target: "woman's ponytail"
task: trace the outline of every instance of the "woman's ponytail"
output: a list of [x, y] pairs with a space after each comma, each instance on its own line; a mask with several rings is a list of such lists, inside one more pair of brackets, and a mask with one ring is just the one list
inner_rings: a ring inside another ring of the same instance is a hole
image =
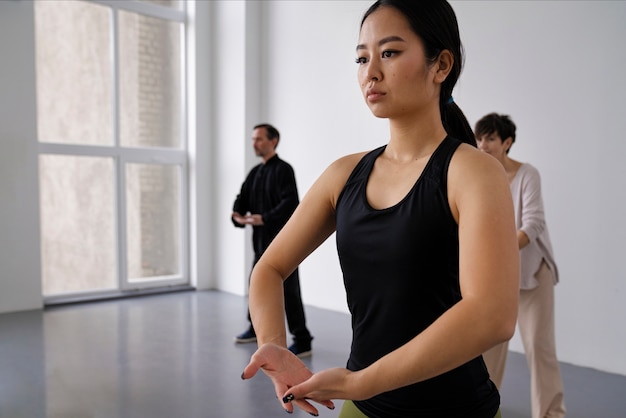
[[451, 95], [449, 98], [440, 102], [440, 112], [444, 128], [449, 135], [473, 146], [476, 147], [476, 140], [472, 128], [464, 114], [457, 104], [453, 100]]

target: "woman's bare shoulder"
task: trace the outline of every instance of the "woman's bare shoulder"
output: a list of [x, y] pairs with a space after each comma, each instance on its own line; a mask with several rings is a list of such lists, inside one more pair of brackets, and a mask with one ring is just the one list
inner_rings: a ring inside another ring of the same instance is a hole
[[350, 154], [342, 157], [334, 161], [328, 168], [334, 170], [336, 174], [345, 173], [346, 171], [348, 175], [351, 173], [357, 164], [369, 151], [364, 151], [358, 153]]
[[[504, 176], [505, 172], [501, 163], [494, 157], [481, 151], [474, 147], [468, 144], [461, 144], [451, 160], [450, 169], [450, 174], [457, 175], [461, 178], [466, 178], [466, 176], [477, 177], [490, 176], [494, 175], [498, 177]], [[471, 179], [466, 180], [471, 181]]]
[[331, 163], [318, 179], [316, 186], [322, 188], [329, 195], [334, 207], [335, 203], [350, 175], [358, 163], [368, 151], [356, 153], [347, 155], [340, 158]]
[[485, 208], [490, 205], [500, 205], [502, 200], [511, 200], [507, 177], [503, 166], [497, 159], [467, 144], [462, 144], [453, 155], [448, 172], [448, 194], [453, 214], [458, 223], [460, 212], [465, 206], [477, 204]]

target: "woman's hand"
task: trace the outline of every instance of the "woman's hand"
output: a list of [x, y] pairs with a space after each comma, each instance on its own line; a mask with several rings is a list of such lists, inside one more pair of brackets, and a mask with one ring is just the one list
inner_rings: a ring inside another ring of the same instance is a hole
[[[318, 410], [310, 403], [306, 400], [308, 396], [300, 396], [291, 393], [290, 389], [306, 381], [314, 375], [299, 358], [285, 348], [274, 344], [263, 344], [255, 353], [252, 357], [250, 362], [246, 367], [242, 375], [242, 379], [247, 379], [251, 378], [261, 369], [271, 379], [274, 384], [276, 395], [281, 402], [282, 407], [288, 412], [293, 412], [293, 403], [311, 415], [318, 416]], [[316, 397], [309, 398], [330, 409], [334, 409], [334, 405], [330, 398]], [[290, 394], [294, 395], [294, 397], [289, 397]]]
[[307, 380], [293, 387], [286, 392], [283, 398], [283, 402], [304, 399], [312, 400], [321, 403], [329, 399], [342, 399], [359, 400], [366, 399], [374, 395], [376, 392], [368, 393], [363, 385], [355, 384], [359, 372], [352, 372], [344, 368], [330, 368], [314, 374]]

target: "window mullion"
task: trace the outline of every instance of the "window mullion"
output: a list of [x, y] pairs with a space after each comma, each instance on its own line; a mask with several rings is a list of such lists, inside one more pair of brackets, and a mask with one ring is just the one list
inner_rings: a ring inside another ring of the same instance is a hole
[[111, 62], [113, 78], [112, 100], [113, 106], [113, 141], [116, 154], [115, 161], [115, 177], [113, 180], [115, 185], [116, 209], [116, 241], [117, 277], [118, 289], [124, 289], [128, 279], [126, 276], [127, 268], [126, 222], [125, 169], [124, 170], [125, 162], [123, 157], [120, 153], [121, 148], [120, 129], [120, 80], [119, 57], [119, 14], [117, 8], [111, 8], [112, 17], [111, 22]]

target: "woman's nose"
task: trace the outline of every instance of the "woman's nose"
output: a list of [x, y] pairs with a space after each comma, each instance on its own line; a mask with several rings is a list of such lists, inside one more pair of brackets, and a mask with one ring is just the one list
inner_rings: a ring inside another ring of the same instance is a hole
[[369, 63], [367, 70], [367, 81], [378, 81], [382, 80], [382, 72], [381, 72], [379, 64], [376, 59], [372, 59]]

